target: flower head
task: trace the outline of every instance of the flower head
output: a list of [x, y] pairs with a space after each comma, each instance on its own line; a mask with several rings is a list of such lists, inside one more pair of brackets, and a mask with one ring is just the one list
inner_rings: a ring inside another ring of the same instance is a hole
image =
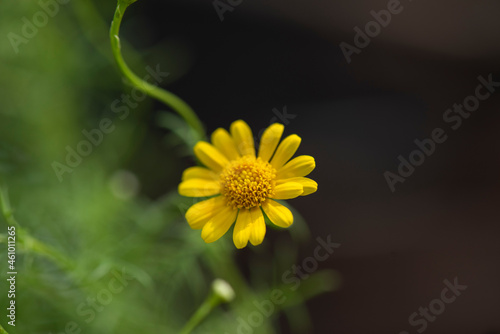
[[300, 145], [301, 138], [294, 134], [287, 137], [279, 143], [285, 127], [281, 124], [272, 124], [263, 133], [257, 155], [251, 129], [243, 120], [237, 120], [230, 125], [230, 133], [220, 127], [212, 134], [211, 143], [200, 141], [194, 146], [194, 153], [206, 167], [191, 167], [185, 170], [179, 188], [179, 193], [184, 196], [193, 197], [212, 197], [197, 203], [190, 207], [186, 213], [186, 218], [192, 229], [202, 229], [202, 238], [208, 243], [214, 242], [224, 235], [235, 222], [233, 240], [236, 248], [244, 248], [249, 242], [254, 245], [262, 244], [266, 231], [264, 213], [274, 225], [284, 228], [289, 227], [293, 222], [293, 216], [290, 210], [275, 200], [283, 200], [311, 194], [317, 190], [317, 182], [305, 177], [316, 167], [314, 157], [302, 155], [291, 159]]

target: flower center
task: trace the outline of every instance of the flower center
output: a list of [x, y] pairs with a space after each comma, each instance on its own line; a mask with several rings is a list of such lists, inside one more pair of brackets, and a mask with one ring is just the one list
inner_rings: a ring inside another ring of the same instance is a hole
[[237, 160], [233, 161], [225, 167], [220, 176], [221, 188], [221, 194], [227, 198], [227, 203], [234, 208], [244, 208], [248, 209], [253, 207], [258, 206], [268, 198], [274, 195], [276, 171], [270, 164], [252, 156], [245, 156]]

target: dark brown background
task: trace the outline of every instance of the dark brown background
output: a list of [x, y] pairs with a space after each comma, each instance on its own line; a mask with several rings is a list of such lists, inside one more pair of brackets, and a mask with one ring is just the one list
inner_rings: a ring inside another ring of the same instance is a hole
[[[368, 12], [387, 8], [386, 1], [267, 1], [245, 0], [221, 21], [210, 1], [156, 1], [155, 5], [140, 3], [131, 7], [128, 18], [136, 22], [124, 25], [124, 34], [137, 48], [145, 49], [161, 40], [186, 52], [171, 56], [183, 61], [186, 71], [169, 88], [191, 103], [211, 132], [219, 126], [228, 127], [231, 121], [242, 117], [255, 129], [263, 129], [273, 118], [273, 108], [280, 110], [286, 105], [288, 113], [296, 115], [287, 127], [287, 133], [297, 133], [304, 138], [300, 153], [314, 155], [318, 166], [312, 177], [321, 185], [318, 194], [290, 202], [305, 216], [314, 236], [331, 236], [343, 246], [320, 267], [339, 270], [343, 280], [341, 290], [313, 299], [308, 303], [315, 325], [315, 333], [398, 333], [403, 330], [417, 333], [408, 323], [408, 316], [440, 295], [444, 280], [458, 277], [459, 282], [468, 286], [467, 290], [427, 327], [426, 333], [481, 334], [500, 333], [499, 205], [500, 201], [500, 142], [498, 135], [500, 91], [493, 95], [454, 132], [441, 120], [445, 110], [474, 92], [479, 74], [486, 77], [491, 72], [499, 82], [500, 30], [500, 3], [495, 1], [402, 1], [403, 9], [359, 55], [353, 55], [351, 65], [346, 62], [339, 47], [340, 42], [353, 43], [355, 25], [361, 27], [373, 19]], [[445, 128], [449, 140], [437, 146], [435, 152], [392, 194], [382, 174], [386, 171], [396, 172], [399, 154], [407, 157], [415, 149], [414, 140], [428, 138], [435, 127]], [[145, 187], [152, 196], [160, 194], [166, 186], [155, 180]], [[302, 258], [310, 255], [315, 246], [313, 239], [302, 251]], [[140, 29], [140, 35], [131, 30]]]

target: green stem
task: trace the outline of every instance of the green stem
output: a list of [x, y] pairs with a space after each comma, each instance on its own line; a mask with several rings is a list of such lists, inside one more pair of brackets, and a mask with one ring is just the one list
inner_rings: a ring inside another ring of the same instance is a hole
[[20, 225], [19, 224], [15, 219], [13, 215], [12, 209], [11, 207], [7, 188], [3, 186], [0, 186], [0, 202], [1, 210], [2, 214], [6, 221], [8, 225], [17, 227], [15, 228], [17, 229], [21, 229]]
[[0, 334], [8, 334], [8, 333], [0, 324]]
[[121, 53], [121, 45], [119, 35], [120, 26], [125, 12], [132, 1], [118, 0], [113, 20], [111, 24], [110, 33], [110, 40], [113, 54], [118, 66], [122, 73], [130, 82], [135, 87], [152, 97], [157, 99], [173, 109], [177, 113], [196, 131], [200, 138], [204, 138], [205, 134], [203, 126], [197, 115], [187, 103], [172, 93], [149, 83], [135, 75], [126, 63]]
[[180, 333], [181, 334], [187, 334], [191, 333], [202, 320], [206, 318], [215, 307], [219, 305], [222, 301], [218, 296], [213, 293], [212, 292], [209, 296], [198, 309], [188, 321]]
[[[75, 267], [74, 263], [66, 256], [55, 249], [32, 237], [27, 231], [22, 228], [15, 218], [10, 203], [7, 187], [0, 186], [0, 202], [1, 212], [8, 225], [16, 227], [16, 235], [19, 241], [28, 251], [32, 251], [51, 259], [61, 268], [67, 270], [73, 270]], [[2, 334], [1, 330], [0, 334]]]
[[56, 249], [45, 244], [37, 239], [32, 237], [27, 233], [23, 230], [23, 236], [22, 240], [24, 245], [26, 249], [33, 252], [46, 257], [50, 259], [58, 265], [61, 269], [65, 270], [70, 273], [77, 267], [72, 260], [60, 252]]

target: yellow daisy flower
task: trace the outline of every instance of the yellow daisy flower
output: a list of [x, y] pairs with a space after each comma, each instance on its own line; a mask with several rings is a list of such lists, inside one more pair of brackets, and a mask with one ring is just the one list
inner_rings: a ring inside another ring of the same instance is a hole
[[279, 144], [285, 126], [277, 123], [270, 125], [263, 133], [257, 156], [255, 150], [252, 132], [249, 126], [241, 119], [231, 123], [229, 134], [225, 129], [220, 128], [213, 132], [210, 143], [203, 141], [198, 142], [194, 148], [194, 153], [206, 167], [189, 167], [184, 172], [178, 190], [181, 195], [189, 197], [214, 197], [197, 203], [190, 207], [186, 213], [186, 219], [192, 229], [202, 229], [201, 235], [205, 242], [210, 243], [222, 237], [236, 220], [233, 235], [233, 240], [236, 247], [240, 249], [245, 247], [249, 240], [252, 245], [260, 245], [265, 237], [266, 229], [263, 211], [272, 223], [283, 228], [289, 227], [293, 222], [293, 215], [289, 209], [274, 200], [290, 199], [314, 193], [317, 189], [317, 182], [305, 177], [316, 167], [314, 157], [303, 155], [290, 160], [300, 145], [301, 138], [294, 134], [287, 137]]

